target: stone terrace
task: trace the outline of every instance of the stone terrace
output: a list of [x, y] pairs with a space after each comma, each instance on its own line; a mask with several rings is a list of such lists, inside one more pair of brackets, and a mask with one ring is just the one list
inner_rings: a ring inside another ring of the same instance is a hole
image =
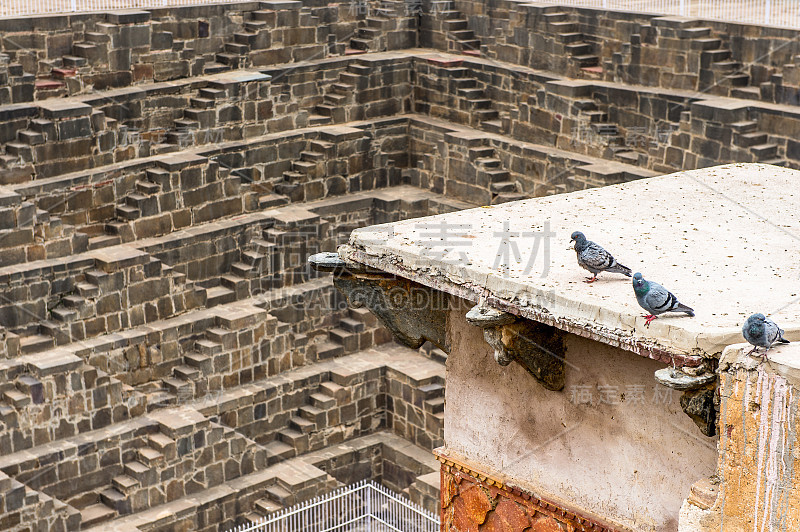
[[349, 307], [326, 276], [308, 270], [308, 255], [337, 249], [356, 228], [635, 180], [726, 162], [763, 162], [800, 168], [799, 45], [787, 30], [502, 0], [425, 0], [418, 15], [396, 0], [346, 4], [274, 0], [0, 20], [0, 383], [0, 529], [220, 530], [357, 480], [374, 479], [437, 511], [438, 469], [429, 452], [443, 441], [444, 353], [427, 345], [417, 352], [397, 346], [369, 311]]

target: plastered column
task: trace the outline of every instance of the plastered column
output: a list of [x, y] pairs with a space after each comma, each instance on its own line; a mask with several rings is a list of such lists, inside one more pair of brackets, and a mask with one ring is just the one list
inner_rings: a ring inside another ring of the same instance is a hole
[[679, 531], [683, 532], [712, 531], [800, 531], [800, 448], [797, 439], [800, 374], [800, 344], [771, 348], [767, 361], [762, 363], [759, 357], [748, 356], [750, 345], [734, 345], [724, 351], [720, 364], [719, 464], [717, 478], [700, 482], [694, 486], [681, 511]]

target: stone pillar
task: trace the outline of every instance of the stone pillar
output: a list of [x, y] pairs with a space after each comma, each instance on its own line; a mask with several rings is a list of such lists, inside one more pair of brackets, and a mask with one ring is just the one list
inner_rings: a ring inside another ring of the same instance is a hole
[[758, 530], [800, 530], [800, 492], [795, 488], [800, 482], [800, 447], [797, 440], [797, 430], [800, 420], [798, 413], [798, 398], [800, 394], [800, 345], [794, 344], [771, 348], [764, 363], [759, 355], [748, 355], [751, 345], [729, 346], [722, 354], [719, 369], [720, 379], [719, 452], [717, 476], [697, 482], [681, 508], [679, 532]]

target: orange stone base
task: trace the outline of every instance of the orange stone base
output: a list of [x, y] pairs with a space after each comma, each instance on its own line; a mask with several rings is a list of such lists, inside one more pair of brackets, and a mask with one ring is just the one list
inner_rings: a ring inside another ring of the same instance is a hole
[[436, 450], [437, 459], [441, 462], [441, 532], [577, 532], [581, 531], [610, 532], [614, 529], [597, 521], [538, 498], [520, 489], [508, 486], [503, 482], [443, 454]]

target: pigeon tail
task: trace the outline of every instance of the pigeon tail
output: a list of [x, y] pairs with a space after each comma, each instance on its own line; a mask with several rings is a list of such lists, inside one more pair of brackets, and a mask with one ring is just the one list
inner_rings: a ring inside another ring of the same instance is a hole
[[781, 336], [781, 337], [778, 338], [777, 342], [780, 343], [785, 344], [789, 344], [790, 342], [791, 341], [787, 340]]
[[694, 311], [693, 309], [681, 303], [677, 303], [677, 305], [670, 311], [675, 312], [685, 312], [689, 317], [693, 317], [695, 316]]
[[632, 270], [629, 268], [617, 262], [615, 265], [605, 271], [615, 273], [619, 273], [624, 275], [628, 277], [632, 277]]

